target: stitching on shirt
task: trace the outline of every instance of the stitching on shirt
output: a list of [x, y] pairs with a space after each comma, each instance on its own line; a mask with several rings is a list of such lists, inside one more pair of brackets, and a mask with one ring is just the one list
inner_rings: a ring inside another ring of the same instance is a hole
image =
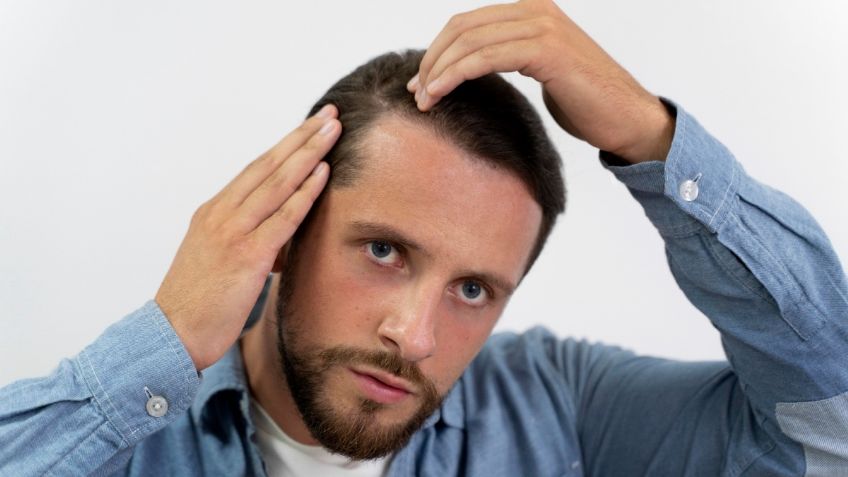
[[[45, 471], [44, 475], [67, 475], [67, 472], [59, 472], [58, 468], [64, 464], [67, 464], [66, 458], [78, 449], [86, 446], [88, 442], [100, 433], [98, 431], [105, 426], [115, 426], [107, 420], [95, 427], [95, 428], [85, 439], [76, 446], [70, 448], [55, 460], [55, 462]], [[119, 452], [125, 449], [128, 443], [127, 442], [120, 433], [113, 429], [121, 439], [121, 444], [118, 451]], [[104, 464], [117, 454], [117, 452], [114, 454], [109, 456], [105, 461], [97, 463], [98, 468]], [[86, 463], [92, 463], [89, 459]]]
[[[155, 319], [158, 318], [154, 312], [153, 320], [157, 325], [160, 336], [166, 343], [177, 361], [181, 363], [181, 367], [185, 373], [194, 373], [196, 376], [193, 366], [191, 370], [187, 369], [186, 365], [181, 362], [183, 361], [180, 357], [174, 345], [169, 338], [167, 333], [161, 320]], [[186, 398], [184, 395], [177, 401], [179, 407], [186, 407]], [[164, 318], [164, 311], [162, 315]], [[165, 317], [166, 321], [167, 317]]]
[[[779, 258], [774, 256], [759, 238], [752, 228], [745, 226], [745, 228], [772, 259], [780, 265], [782, 274], [789, 277], [788, 281], [794, 293], [792, 299], [792, 304], [795, 308], [799, 308], [798, 303], [802, 301], [808, 304], [814, 310], [818, 313], [819, 317], [823, 322], [827, 322], [827, 313], [819, 307], [819, 306], [814, 300], [810, 299], [805, 289], [795, 277], [790, 268], [785, 265]], [[769, 216], [771, 214], [755, 203], [747, 200], [743, 198], [743, 200], [753, 208], [760, 210]], [[745, 223], [740, 216], [738, 221], [743, 224]], [[790, 229], [790, 227], [775, 220], [778, 223]], [[838, 287], [834, 288], [839, 291]]]
[[[750, 237], [778, 268], [780, 274], [770, 273], [780, 285], [785, 286], [793, 296], [790, 298], [790, 302], [796, 301], [795, 295], [799, 294], [795, 290], [795, 284], [791, 283], [785, 284], [781, 277], [789, 274], [784, 264], [769, 251], [760, 240], [756, 233], [744, 223], [740, 216], [734, 216], [737, 227], [746, 231]], [[792, 322], [785, 317], [783, 312], [779, 313], [782, 320], [802, 339], [806, 340], [807, 338]], [[767, 270], [773, 270], [773, 267], [768, 267]]]
[[[681, 211], [689, 217], [692, 221], [687, 223], [678, 225], [664, 226], [660, 231], [662, 235], [672, 238], [687, 238], [698, 234], [703, 229], [704, 224], [698, 220], [685, 208], [677, 204], [676, 192], [671, 188], [664, 195], [670, 199]], [[679, 124], [680, 137], [678, 141], [672, 141], [672, 148], [669, 153], [668, 158], [683, 155], [683, 145], [688, 137], [690, 126], [689, 124], [690, 120], [689, 115], [677, 108], [678, 112], [676, 120]], [[667, 181], [671, 179], [668, 173], [668, 161], [666, 161], [663, 172], [664, 174], [664, 189], [666, 189]], [[695, 206], [699, 208], [699, 204], [696, 203]], [[677, 232], [683, 230], [685, 232]]]
[[[844, 470], [844, 465], [848, 460], [848, 449], [842, 437], [846, 421], [844, 412], [848, 407], [848, 391], [831, 397], [813, 401], [791, 402], [779, 402], [775, 404], [775, 413], [780, 431], [787, 437], [802, 447], [807, 471], [805, 475], [829, 475], [832, 470]], [[820, 473], [826, 470], [826, 474]]]
[[630, 163], [627, 165], [619, 166], [613, 165], [609, 165], [608, 168], [611, 171], [616, 175], [629, 176], [641, 175], [646, 174], [651, 172], [649, 171], [645, 171], [640, 168], [633, 169], [634, 164]]
[[781, 283], [789, 285], [789, 289], [793, 291], [792, 301], [795, 302], [803, 300], [808, 303], [821, 315], [823, 315], [822, 311], [818, 307], [807, 295], [784, 262], [777, 256], [773, 255], [769, 249], [761, 240], [758, 234], [751, 228], [747, 226], [740, 216], [737, 221], [743, 225], [745, 230], [749, 232], [751, 236], [771, 259], [780, 267], [781, 274], [789, 278]]
[[[738, 168], [734, 163], [734, 167], [732, 167], [732, 171], [730, 180], [721, 200], [718, 207], [715, 212], [711, 217], [709, 221], [708, 226], [712, 226], [714, 221], [720, 214], [720, 212], [729, 199], [728, 200], [728, 196], [734, 188], [734, 185], [737, 179]], [[729, 213], [724, 215], [724, 219], [718, 224], [713, 228], [718, 229], [721, 224], [728, 219], [726, 218]]]
[[[825, 316], [816, 303], [810, 300], [803, 288], [799, 285], [785, 264], [777, 256], [773, 255], [760, 239], [757, 233], [745, 224], [741, 217], [735, 216], [736, 221], [739, 228], [744, 229], [776, 266], [779, 272], [771, 274], [780, 285], [785, 287], [790, 293], [789, 305], [794, 308], [798, 308], [797, 303], [802, 301], [811, 307], [818, 314], [820, 319]], [[812, 335], [808, 336], [800, 331], [783, 313], [780, 313], [781, 319], [785, 322], [805, 341], [809, 339]], [[822, 325], [828, 320], [823, 319]], [[822, 326], [818, 326], [814, 329], [818, 329]], [[774, 267], [769, 267], [770, 271]], [[812, 327], [810, 331], [815, 331]], [[787, 277], [789, 279], [781, 279]]]
[[[111, 400], [96, 372], [86, 352], [82, 352], [79, 356], [85, 360], [91, 374], [95, 379], [99, 389], [102, 393], [105, 401], [112, 410], [112, 412], [116, 415], [123, 425], [123, 428], [132, 431], [128, 434], [131, 436], [135, 431], [128, 423], [121, 414], [118, 409]], [[94, 391], [93, 396], [99, 406], [105, 411], [105, 407], [98, 397], [98, 393]], [[111, 422], [111, 415], [109, 412], [104, 412], [106, 419]], [[122, 439], [126, 438], [120, 432], [118, 432]], [[120, 429], [120, 427], [115, 425], [116, 429]]]
[[838, 294], [839, 298], [841, 298], [844, 305], [848, 305], [848, 297], [846, 297], [845, 292], [841, 286], [834, 281], [834, 276], [830, 273], [825, 273], [824, 275], [827, 279], [834, 291]]
[[[749, 273], [755, 282], [761, 286], [762, 290], [758, 290], [749, 282], [738, 275], [735, 269], [739, 269], [739, 265], [730, 261], [735, 259], [730, 257], [726, 260], [721, 257], [716, 248], [721, 247], [727, 248], [729, 252], [734, 253], [727, 246], [719, 242], [717, 245], [707, 237], [704, 237], [707, 248], [711, 255], [719, 265], [722, 270], [739, 284], [752, 293], [764, 300], [769, 304], [777, 306], [775, 299], [769, 293], [765, 285], [756, 278], [753, 273], [745, 270], [739, 270], [740, 272]], [[737, 220], [735, 214], [730, 220]], [[738, 259], [741, 261], [741, 257]]]
[[[689, 125], [688, 124], [689, 119], [688, 115], [685, 111], [681, 111], [682, 108], [676, 107], [677, 114], [675, 119], [680, 125], [680, 141], [676, 142], [672, 140], [672, 148], [669, 152], [669, 154], [667, 157], [678, 155], [678, 153], [682, 147], [681, 145], [686, 137]], [[682, 112], [684, 114], [679, 114]]]
[[752, 468], [757, 462], [764, 458], [768, 455], [777, 450], [777, 445], [773, 438], [769, 435], [769, 444], [767, 450], [760, 447], [757, 448], [764, 451], [761, 454], [751, 459], [747, 466], [738, 470], [735, 474], [729, 474], [732, 475], [742, 475], [746, 474], [748, 470]]

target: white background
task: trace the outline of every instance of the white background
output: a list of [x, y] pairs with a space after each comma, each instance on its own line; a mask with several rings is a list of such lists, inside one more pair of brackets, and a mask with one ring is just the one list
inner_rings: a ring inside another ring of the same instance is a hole
[[[374, 55], [393, 49], [426, 46], [452, 14], [482, 5], [471, 1], [209, 2], [17, 1], [0, 1], [0, 384], [49, 372], [62, 357], [74, 355], [106, 327], [153, 297], [181, 240], [192, 212], [251, 160], [298, 123], [315, 100], [338, 78]], [[848, 5], [843, 2], [761, 1], [617, 1], [560, 1], [562, 7], [650, 90], [678, 101], [736, 154], [750, 174], [794, 196], [818, 218], [843, 260], [848, 256], [846, 127], [848, 123]], [[723, 357], [716, 330], [684, 299], [667, 270], [661, 241], [629, 194], [597, 163], [596, 152], [557, 129], [545, 114], [548, 128], [564, 158], [570, 203], [544, 254], [503, 316], [499, 329], [523, 329], [542, 322], [560, 334], [627, 346], [639, 352], [682, 359], [715, 359]], [[509, 76], [541, 108], [539, 87], [525, 77]]]

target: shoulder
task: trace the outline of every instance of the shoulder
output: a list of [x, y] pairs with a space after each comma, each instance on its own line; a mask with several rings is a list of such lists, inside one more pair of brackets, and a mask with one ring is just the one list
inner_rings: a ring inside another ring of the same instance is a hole
[[516, 371], [526, 368], [539, 370], [540, 367], [551, 367], [560, 371], [566, 371], [570, 367], [586, 365], [624, 356], [633, 356], [632, 352], [618, 347], [571, 337], [559, 337], [546, 327], [537, 326], [522, 332], [500, 332], [491, 336], [469, 368], [475, 371], [512, 370]]

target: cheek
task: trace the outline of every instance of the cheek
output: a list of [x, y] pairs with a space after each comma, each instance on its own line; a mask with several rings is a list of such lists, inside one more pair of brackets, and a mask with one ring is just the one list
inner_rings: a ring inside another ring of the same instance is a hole
[[315, 335], [322, 338], [339, 337], [346, 339], [335, 341], [353, 344], [363, 340], [354, 340], [353, 337], [365, 332], [376, 334], [381, 314], [379, 307], [386, 302], [386, 297], [392, 296], [392, 291], [383, 280], [363, 272], [362, 267], [355, 262], [354, 257], [340, 253], [316, 254], [310, 266], [299, 266], [294, 299], [298, 313], [308, 317], [309, 329], [313, 330]]
[[437, 352], [430, 358], [428, 363], [422, 363], [422, 370], [435, 382], [440, 393], [444, 394], [461, 375], [482, 347], [489, 336], [496, 320], [477, 320], [455, 315], [451, 316], [445, 315], [445, 319], [441, 322], [437, 332]]

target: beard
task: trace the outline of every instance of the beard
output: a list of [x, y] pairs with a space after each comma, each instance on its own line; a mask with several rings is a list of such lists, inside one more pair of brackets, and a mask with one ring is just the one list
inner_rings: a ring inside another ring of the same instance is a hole
[[[338, 346], [321, 349], [301, 345], [301, 337], [310, 332], [298, 326], [290, 318], [295, 313], [290, 304], [295, 285], [292, 279], [296, 256], [293, 246], [279, 284], [276, 310], [279, 358], [286, 382], [303, 421], [313, 437], [329, 451], [358, 460], [376, 459], [387, 455], [405, 446], [411, 437], [440, 405], [444, 396], [439, 395], [434, 384], [420, 370], [415, 363], [403, 359], [398, 354], [383, 350], [368, 350], [345, 346]], [[417, 410], [407, 420], [388, 424], [381, 424], [375, 415], [388, 406], [366, 398], [359, 398], [353, 409], [341, 407], [340, 402], [347, 399], [326, 393], [330, 372], [357, 364], [371, 366], [407, 380], [417, 387], [420, 403]]]

